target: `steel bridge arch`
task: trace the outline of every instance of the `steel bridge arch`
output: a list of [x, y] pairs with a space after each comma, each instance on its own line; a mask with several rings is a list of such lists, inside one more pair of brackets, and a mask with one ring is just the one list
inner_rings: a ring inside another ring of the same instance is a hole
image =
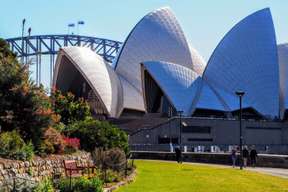
[[61, 47], [70, 46], [77, 46], [88, 47], [95, 52], [103, 57], [107, 61], [111, 63], [116, 56], [122, 46], [122, 42], [101, 38], [87, 36], [73, 35], [62, 35], [39, 35], [19, 37], [6, 39], [9, 45], [11, 50], [20, 58], [22, 63], [28, 63], [31, 58], [35, 58], [36, 72], [35, 70], [36, 77], [35, 82], [40, 85], [43, 71], [41, 70], [42, 64], [42, 55], [46, 55], [50, 56], [49, 60], [50, 66], [50, 85], [52, 82], [53, 76], [53, 72], [55, 60], [55, 55], [57, 55], [58, 51]]

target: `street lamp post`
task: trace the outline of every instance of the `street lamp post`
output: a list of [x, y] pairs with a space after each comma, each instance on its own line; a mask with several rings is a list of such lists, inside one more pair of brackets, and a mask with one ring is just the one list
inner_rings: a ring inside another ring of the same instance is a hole
[[77, 34], [78, 36], [80, 32], [79, 31], [79, 25], [84, 25], [85, 22], [83, 21], [78, 21], [77, 24]]
[[31, 30], [32, 30], [30, 26], [28, 29], [28, 37], [32, 36], [31, 35]]
[[168, 114], [169, 128], [169, 133], [170, 139], [169, 137], [170, 141], [169, 139], [170, 145], [172, 142], [172, 137], [171, 133], [172, 135], [171, 128], [171, 122], [170, 121], [172, 116], [171, 111], [171, 107], [169, 107]]
[[[30, 50], [28, 45], [26, 43], [26, 50], [27, 54], [26, 59], [26, 65], [28, 65], [27, 68], [28, 66], [28, 70], [29, 72], [29, 62], [28, 64], [29, 60], [29, 54]], [[31, 31], [32, 30], [30, 26], [28, 29], [28, 42], [30, 40], [31, 32]]]
[[243, 167], [243, 152], [242, 148], [243, 142], [242, 127], [242, 97], [244, 96], [245, 92], [243, 91], [236, 91], [235, 93], [239, 98], [239, 103], [240, 107], [239, 114], [239, 134], [240, 140], [239, 140], [240, 156], [240, 168], [242, 171]]
[[[68, 36], [70, 33], [70, 28], [71, 28], [75, 27], [75, 24], [73, 23], [69, 23], [68, 26]], [[73, 30], [72, 33], [73, 35]]]
[[177, 111], [177, 112], [179, 115], [179, 140], [180, 150], [182, 150], [182, 115], [183, 111]]
[[172, 138], [171, 123], [172, 113], [172, 109], [169, 105], [168, 115], [169, 127], [169, 138], [170, 136], [169, 140], [170, 152], [173, 152], [173, 145]]
[[24, 31], [26, 19], [24, 18], [22, 21], [22, 32], [21, 37], [22, 43], [21, 48], [22, 54], [21, 61], [23, 65], [24, 62], [24, 55], [23, 57], [24, 53], [23, 55], [24, 49]]

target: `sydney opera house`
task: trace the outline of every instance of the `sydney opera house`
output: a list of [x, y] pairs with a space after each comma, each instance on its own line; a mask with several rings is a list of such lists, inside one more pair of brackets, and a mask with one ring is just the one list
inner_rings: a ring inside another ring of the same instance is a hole
[[[273, 21], [269, 8], [258, 11], [248, 16], [235, 25], [220, 41], [207, 62], [203, 59], [186, 38], [174, 14], [170, 9], [165, 7], [154, 11], [143, 17], [135, 26], [127, 37], [117, 57], [113, 63], [109, 63], [88, 48], [82, 47], [64, 47], [59, 51], [54, 74], [53, 85], [63, 91], [71, 91], [79, 97], [83, 97], [88, 100], [95, 115], [111, 119], [118, 119], [129, 116], [144, 116], [148, 114], [176, 115], [181, 111], [183, 117], [187, 119], [188, 127], [200, 127], [199, 135], [207, 134], [206, 138], [189, 136], [189, 134], [199, 132], [187, 130], [187, 142], [207, 142], [212, 141], [219, 144], [229, 144], [237, 141], [236, 137], [236, 124], [222, 125], [218, 128], [213, 127], [210, 122], [220, 118], [223, 123], [238, 116], [239, 108], [239, 99], [235, 92], [240, 90], [245, 92], [243, 99], [243, 116], [247, 121], [247, 139], [251, 131], [251, 143], [256, 144], [263, 144], [287, 145], [288, 131], [283, 123], [288, 117], [288, 44], [277, 45]], [[221, 135], [216, 137], [213, 129], [221, 129], [226, 126], [235, 127], [223, 132], [232, 134], [230, 140], [217, 140]], [[158, 143], [164, 142], [165, 134], [161, 136], [162, 133], [152, 133], [157, 135]], [[259, 143], [255, 137], [257, 127], [263, 131], [259, 135]], [[255, 121], [253, 127], [248, 125], [251, 119]], [[148, 138], [146, 133], [138, 138], [140, 141], [141, 137]], [[209, 125], [203, 125], [203, 118]], [[201, 132], [201, 125], [206, 132]], [[207, 126], [212, 129], [207, 131]], [[177, 139], [177, 133], [173, 136]], [[283, 139], [283, 134], [287, 136]]]

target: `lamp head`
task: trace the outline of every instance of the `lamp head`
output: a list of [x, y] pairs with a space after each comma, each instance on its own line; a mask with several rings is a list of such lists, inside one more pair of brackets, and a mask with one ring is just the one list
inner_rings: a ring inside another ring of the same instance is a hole
[[182, 111], [177, 111], [178, 114], [182, 114], [184, 112]]
[[31, 33], [31, 27], [29, 27], [28, 31], [29, 37]]
[[69, 22], [68, 27], [75, 27], [75, 24], [74, 23], [70, 23]]
[[241, 97], [242, 96], [246, 93], [245, 92], [240, 90], [239, 90], [235, 92], [236, 95]]

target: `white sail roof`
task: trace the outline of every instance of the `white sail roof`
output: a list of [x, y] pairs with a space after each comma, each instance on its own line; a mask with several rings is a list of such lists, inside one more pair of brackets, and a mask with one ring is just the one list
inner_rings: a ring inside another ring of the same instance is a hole
[[[194, 80], [195, 81], [199, 75], [190, 69], [186, 67], [179, 65], [171, 63], [160, 61], [150, 61], [145, 63], [144, 61], [142, 70], [147, 70], [152, 77], [161, 89], [169, 101], [174, 107], [178, 111], [183, 111], [183, 115], [190, 115], [192, 110], [191, 106], [195, 96], [199, 88], [198, 83], [194, 84]], [[144, 79], [141, 81], [144, 83]]]
[[[65, 47], [60, 49], [57, 59], [54, 76], [53, 85], [57, 87], [59, 85], [66, 87], [72, 83], [72, 72], [71, 74], [68, 68], [75, 67], [85, 79], [99, 99], [102, 103], [108, 115], [112, 117], [119, 117], [121, 111], [123, 106], [123, 95], [121, 86], [120, 81], [117, 76], [114, 70], [106, 63], [102, 57], [93, 52], [90, 48], [80, 47]], [[68, 58], [70, 62], [64, 62], [64, 57]]]
[[[179, 64], [192, 69], [194, 65], [197, 66], [197, 70], [198, 70], [200, 63], [193, 63], [193, 61], [198, 62], [203, 62], [199, 59], [192, 60], [192, 58], [189, 46], [182, 30], [175, 16], [169, 8], [165, 7], [152, 12], [143, 17], [131, 32], [124, 43], [115, 63], [116, 72], [126, 79], [131, 84], [142, 94], [140, 64], [141, 62], [150, 61], [165, 61]], [[196, 52], [192, 53], [196, 55]]]
[[283, 118], [284, 116], [285, 110], [288, 109], [288, 44], [280, 44], [282, 45], [278, 45], [278, 56], [279, 62], [280, 80], [280, 117]]
[[240, 90], [245, 91], [244, 102], [249, 103], [256, 110], [265, 115], [273, 117], [278, 116], [279, 110], [279, 75], [276, 40], [274, 28], [271, 14], [269, 9], [263, 9], [252, 14], [241, 21], [230, 30], [218, 45], [211, 57], [204, 72], [203, 77], [213, 88], [226, 91], [231, 94], [235, 94], [235, 91]]
[[123, 89], [123, 109], [130, 109], [140, 111], [145, 111], [143, 96], [138, 90], [134, 87], [126, 80], [123, 77], [119, 76], [120, 81]]
[[198, 52], [198, 51], [189, 44], [189, 48], [191, 53], [191, 55], [193, 66], [192, 68], [197, 74], [202, 75], [205, 69], [206, 65], [206, 63], [204, 59]]
[[204, 79], [199, 79], [201, 84], [201, 90], [200, 88], [198, 95], [199, 93], [194, 109], [205, 109], [223, 111], [229, 111], [225, 106], [224, 102], [219, 99], [219, 98], [215, 93], [205, 81], [202, 80]]

